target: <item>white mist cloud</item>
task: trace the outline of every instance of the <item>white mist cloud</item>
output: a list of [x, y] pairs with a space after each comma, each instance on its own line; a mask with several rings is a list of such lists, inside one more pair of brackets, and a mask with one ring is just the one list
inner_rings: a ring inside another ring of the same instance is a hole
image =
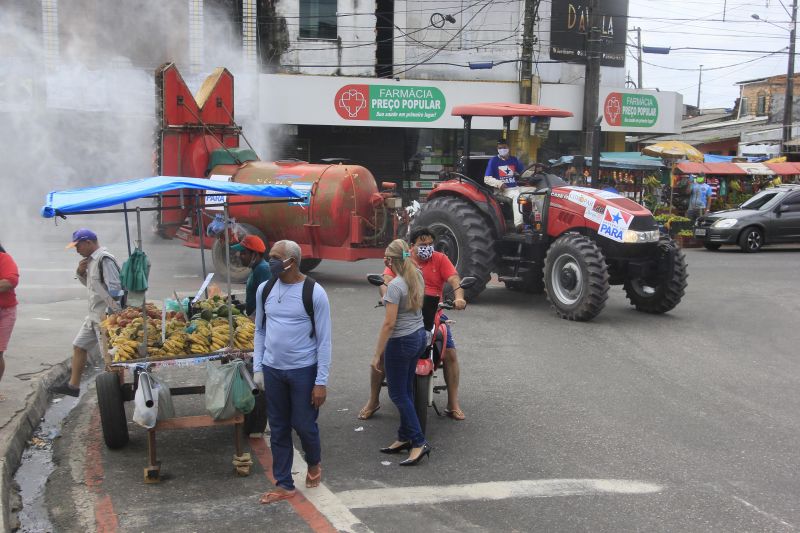
[[156, 128], [154, 70], [160, 64], [173, 60], [194, 91], [215, 66], [226, 66], [236, 77], [236, 117], [243, 122], [245, 133], [262, 158], [267, 156], [267, 126], [257, 124], [256, 92], [257, 75], [238, 75], [242, 68], [242, 55], [235, 22], [224, 12], [207, 5], [205, 12], [205, 67], [194, 77], [189, 72], [188, 10], [186, 2], [163, 2], [159, 0], [139, 0], [135, 2], [98, 2], [79, 0], [58, 2], [60, 59], [50, 67], [46, 66], [41, 27], [41, 1], [13, 0], [0, 10], [0, 146], [2, 151], [0, 182], [0, 242], [9, 242], [24, 234], [26, 240], [49, 239], [55, 231], [67, 237], [74, 224], [53, 230], [53, 222], [40, 218], [39, 211], [50, 190], [90, 186], [152, 175]]

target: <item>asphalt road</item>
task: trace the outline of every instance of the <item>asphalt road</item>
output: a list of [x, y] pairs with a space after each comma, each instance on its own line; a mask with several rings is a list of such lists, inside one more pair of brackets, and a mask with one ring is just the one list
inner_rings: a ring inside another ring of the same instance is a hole
[[[797, 466], [800, 437], [800, 364], [797, 357], [799, 306], [795, 287], [800, 248], [791, 247], [747, 255], [732, 251], [688, 250], [689, 288], [682, 304], [666, 316], [636, 313], [616, 286], [603, 313], [590, 324], [558, 320], [543, 297], [514, 293], [493, 284], [466, 311], [452, 314], [462, 369], [462, 406], [468, 418], [463, 422], [431, 417], [427, 436], [434, 448], [429, 460], [415, 468], [398, 468], [396, 458], [380, 455], [377, 448], [392, 442], [399, 417], [384, 391], [381, 411], [366, 423], [354, 418], [366, 399], [368, 363], [381, 317], [374, 288], [365, 283], [365, 274], [381, 269], [377, 260], [351, 264], [323, 262], [314, 274], [331, 299], [334, 316], [334, 359], [328, 398], [320, 417], [323, 445], [324, 485], [298, 504], [258, 505], [258, 495], [270, 487], [262, 465], [268, 465], [269, 453], [261, 441], [250, 442], [258, 459], [249, 478], [234, 477], [230, 462], [234, 444], [230, 428], [164, 432], [158, 436], [163, 482], [155, 486], [141, 483], [146, 459], [146, 432], [131, 424], [131, 443], [121, 451], [105, 450], [98, 427], [94, 392], [91, 388], [71, 415], [55, 448], [56, 470], [47, 485], [47, 503], [58, 531], [122, 530], [212, 531], [277, 528], [282, 531], [326, 531], [330, 524], [350, 523], [353, 531], [791, 531], [800, 528], [800, 480]], [[198, 256], [172, 242], [150, 247], [155, 272], [165, 273], [155, 292], [180, 282], [188, 289], [199, 282]], [[178, 414], [202, 414], [202, 399], [182, 397], [177, 401]], [[202, 373], [172, 371], [164, 376], [170, 384], [203, 381]]]

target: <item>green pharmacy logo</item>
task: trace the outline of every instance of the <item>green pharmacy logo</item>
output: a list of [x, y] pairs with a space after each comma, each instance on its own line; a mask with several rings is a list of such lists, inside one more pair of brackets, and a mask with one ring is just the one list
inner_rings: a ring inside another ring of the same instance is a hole
[[412, 122], [431, 122], [440, 118], [444, 113], [446, 102], [443, 93], [437, 87], [409, 86], [403, 87], [388, 85], [351, 84], [343, 87], [337, 92], [334, 101], [335, 108], [340, 117], [347, 120], [399, 121]]

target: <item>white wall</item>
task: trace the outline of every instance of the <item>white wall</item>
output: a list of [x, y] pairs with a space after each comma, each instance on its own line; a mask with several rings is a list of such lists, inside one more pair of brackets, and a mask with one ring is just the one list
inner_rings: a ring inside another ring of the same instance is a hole
[[[375, 31], [376, 21], [374, 0], [339, 0], [337, 6], [337, 31], [342, 43], [340, 51], [335, 41], [327, 40], [299, 39], [299, 0], [276, 2], [276, 9], [278, 17], [285, 17], [289, 36], [289, 50], [282, 55], [281, 62], [285, 71], [308, 74], [355, 76], [375, 76]], [[321, 67], [312, 67], [307, 65], [325, 65]]]
[[[434, 63], [451, 63], [465, 66], [469, 61], [479, 62], [517, 60], [521, 51], [523, 22], [522, 17], [523, 2], [474, 3], [457, 0], [395, 0], [395, 24], [406, 31], [395, 30], [395, 64], [409, 64], [405, 67], [397, 66], [397, 73], [417, 63], [424, 63], [398, 75], [402, 78], [415, 79], [451, 80], [517, 81], [519, 68], [518, 62], [506, 63], [487, 70], [471, 70], [463, 66], [439, 65]], [[431, 26], [431, 16], [437, 13], [454, 16], [456, 23], [445, 22], [441, 29]]]

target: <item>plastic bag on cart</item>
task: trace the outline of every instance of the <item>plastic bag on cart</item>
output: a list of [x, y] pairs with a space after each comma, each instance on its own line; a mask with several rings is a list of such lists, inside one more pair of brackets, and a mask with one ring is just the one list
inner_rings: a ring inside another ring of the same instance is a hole
[[233, 378], [232, 393], [235, 409], [244, 414], [248, 414], [255, 408], [255, 396], [245, 380], [241, 375], [241, 371], [247, 372], [245, 362], [240, 360], [232, 363], [237, 369]]
[[[158, 420], [162, 420], [175, 417], [175, 413], [174, 406], [168, 386], [150, 374], [147, 374], [150, 380], [153, 400], [153, 407], [146, 407], [143, 389], [141, 386], [137, 387], [134, 400], [134, 408], [133, 421], [142, 426], [148, 429], [152, 429], [156, 424]], [[139, 374], [139, 381], [141, 378], [144, 373]]]
[[159, 421], [175, 417], [175, 410], [169, 386], [151, 375], [151, 380], [157, 389], [158, 405], [157, 419]]
[[205, 398], [206, 408], [210, 416], [216, 420], [223, 420], [233, 417], [236, 413], [236, 408], [232, 391], [234, 378], [238, 373], [237, 367], [233, 364], [228, 364], [216, 365], [210, 362], [207, 366], [207, 378], [205, 390]]

